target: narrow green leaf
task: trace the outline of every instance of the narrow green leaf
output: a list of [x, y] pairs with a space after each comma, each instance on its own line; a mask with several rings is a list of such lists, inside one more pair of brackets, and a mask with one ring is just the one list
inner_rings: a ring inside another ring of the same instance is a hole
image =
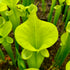
[[5, 49], [9, 55], [11, 59], [12, 60], [14, 65], [15, 65], [15, 62], [13, 52], [11, 46], [12, 45], [7, 42], [6, 43], [6, 38], [2, 44]]
[[65, 8], [63, 17], [62, 22], [64, 22], [66, 17], [67, 12], [69, 7], [70, 6], [66, 5]]
[[55, 10], [55, 14], [53, 24], [56, 25], [57, 23], [62, 10], [61, 9], [61, 5], [57, 5], [54, 7], [56, 11]]
[[45, 0], [41, 0], [42, 2], [42, 10], [44, 14], [46, 10], [46, 5]]
[[55, 58], [55, 64], [53, 65], [55, 65], [59, 67], [60, 67], [70, 52], [70, 30], [69, 32], [70, 28], [70, 26], [69, 28], [70, 24], [69, 22], [66, 28], [66, 32], [61, 36], [61, 46], [58, 51]]
[[65, 25], [64, 29], [66, 29], [67, 24], [70, 18], [70, 7], [67, 14], [67, 16], [65, 21]]
[[25, 65], [23, 60], [18, 58], [18, 66], [20, 70], [24, 70], [25, 69]]
[[4, 54], [0, 48], [0, 58], [1, 56], [2, 60], [5, 60], [5, 58]]
[[19, 69], [22, 70], [26, 68], [25, 64], [23, 60], [20, 55], [20, 54], [16, 48], [16, 56], [17, 54], [16, 59], [17, 57], [16, 61], [17, 59]]
[[48, 15], [48, 22], [51, 22], [52, 18], [52, 16], [55, 4], [56, 4], [57, 0], [52, 0], [52, 3], [50, 11]]
[[7, 11], [6, 10], [6, 14], [11, 22], [12, 24], [13, 30], [14, 32], [16, 28], [20, 23], [20, 16], [18, 14], [17, 9], [15, 9], [15, 13], [13, 10]]

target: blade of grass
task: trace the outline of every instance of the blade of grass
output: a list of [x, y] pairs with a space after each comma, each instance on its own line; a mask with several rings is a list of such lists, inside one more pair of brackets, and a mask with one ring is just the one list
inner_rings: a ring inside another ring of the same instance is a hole
[[54, 64], [57, 68], [57, 66], [60, 67], [61, 66], [66, 58], [70, 52], [70, 23], [69, 21], [66, 27], [66, 31], [61, 37], [61, 45], [60, 43], [61, 46], [58, 50], [54, 60], [55, 61]]
[[67, 14], [67, 17], [65, 21], [65, 24], [64, 31], [70, 18], [70, 7]]
[[16, 50], [17, 56], [18, 66], [20, 70], [24, 70], [26, 68], [25, 64], [20, 55], [17, 49]]
[[46, 10], [45, 1], [45, 0], [42, 0], [42, 10], [44, 14]]
[[51, 22], [52, 18], [52, 15], [54, 8], [55, 5], [57, 0], [52, 0], [52, 3], [49, 15], [48, 16], [48, 22]]
[[3, 42], [2, 44], [5, 49], [11, 58], [12, 61], [14, 65], [16, 65], [15, 62], [13, 52], [11, 46], [12, 45], [6, 42]]
[[0, 48], [0, 55], [3, 61], [4, 59], [5, 61], [5, 57], [4, 54]]
[[[67, 48], [66, 46], [66, 48], [62, 50], [60, 49], [59, 48], [59, 53], [58, 51], [55, 58], [55, 62], [54, 66], [58, 67], [59, 66], [60, 67], [66, 58], [68, 56], [69, 52]], [[63, 47], [65, 47], [64, 45]], [[61, 53], [61, 51], [62, 51], [62, 52]]]
[[55, 5], [55, 10], [56, 8], [54, 19], [53, 24], [56, 25], [57, 23], [62, 10], [61, 9], [61, 5], [57, 5], [56, 7]]
[[65, 8], [63, 17], [62, 22], [64, 22], [67, 12], [67, 11], [69, 7], [70, 6], [66, 5]]

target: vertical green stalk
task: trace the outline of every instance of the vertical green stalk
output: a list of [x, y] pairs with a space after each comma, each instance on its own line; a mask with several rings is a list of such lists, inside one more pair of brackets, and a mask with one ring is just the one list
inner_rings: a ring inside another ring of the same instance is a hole
[[55, 5], [55, 10], [56, 8], [54, 19], [53, 24], [56, 25], [57, 23], [62, 10], [61, 9], [61, 5], [57, 5], [56, 7]]
[[70, 18], [70, 8], [69, 8], [66, 20], [65, 21], [65, 25], [64, 29], [65, 29]]
[[5, 49], [11, 58], [12, 61], [14, 65], [16, 65], [13, 54], [11, 46], [12, 45], [6, 42], [3, 42], [2, 44]]
[[55, 59], [55, 63], [54, 66], [59, 67], [60, 67], [66, 58], [68, 56], [69, 52], [67, 48], [68, 47], [62, 46], [66, 48], [62, 50], [62, 49], [61, 47], [59, 53], [58, 51]]
[[45, 0], [42, 0], [42, 10], [44, 14], [46, 9], [45, 3]]
[[[70, 33], [69, 33], [66, 41], [65, 42], [63, 38], [63, 40], [65, 43], [61, 45], [61, 46], [58, 51], [55, 57], [55, 61], [54, 65], [57, 66], [59, 66], [60, 67], [70, 52]], [[68, 35], [64, 36], [65, 39], [66, 36]]]
[[[26, 68], [25, 64], [21, 57], [19, 53], [19, 46], [17, 42], [16, 41], [15, 39], [15, 43], [16, 55], [16, 61], [18, 62], [18, 66], [20, 70], [24, 70], [22, 69]], [[13, 31], [14, 33], [16, 28], [20, 23], [20, 16], [18, 16], [16, 9], [16, 8], [13, 9], [14, 15], [15, 18], [16, 16], [16, 20], [15, 21], [17, 24]]]
[[[13, 31], [14, 33], [16, 28], [20, 23], [20, 16], [18, 16], [17, 12], [16, 7], [10, 9], [12, 9], [12, 12], [10, 12], [11, 16], [10, 14], [9, 19], [12, 23], [13, 27]], [[15, 39], [15, 46], [18, 50], [19, 49], [19, 45], [17, 43]], [[11, 15], [11, 13], [12, 13], [12, 14]]]
[[5, 58], [4, 54], [0, 48], [0, 58], [1, 56], [2, 60], [5, 60]]
[[17, 58], [18, 66], [20, 70], [22, 70], [26, 69], [25, 63], [24, 62], [19, 53], [17, 49], [16, 48]]
[[[12, 23], [13, 28], [13, 32], [15, 32], [16, 27], [20, 24], [20, 16], [18, 16], [17, 12], [16, 7], [10, 9], [13, 9], [7, 13], [10, 13], [8, 15], [9, 19]], [[15, 49], [19, 50], [19, 46], [17, 42], [16, 41], [15, 39]], [[16, 51], [16, 53], [16, 61], [18, 59], [17, 57], [18, 55]]]
[[[15, 32], [16, 27], [20, 24], [20, 17], [18, 15], [16, 10], [16, 8], [11, 9], [13, 10], [14, 13], [13, 14], [14, 15], [13, 18], [16, 18], [13, 23], [15, 23], [14, 25], [16, 26], [14, 27], [13, 32]], [[20, 55], [18, 51], [19, 51], [19, 46], [16, 40], [15, 40], [15, 49], [16, 49], [16, 61], [18, 62], [19, 59], [19, 56]], [[16, 24], [16, 25], [15, 24]], [[21, 70], [21, 69], [20, 70]]]
[[[20, 24], [20, 17], [17, 13], [17, 9], [15, 8], [13, 8], [13, 12], [15, 20], [14, 24], [15, 24], [15, 27], [13, 31], [15, 31], [16, 27]], [[17, 23], [15, 23], [15, 22], [16, 22]]]
[[52, 3], [49, 15], [48, 16], [48, 22], [51, 22], [52, 18], [52, 16], [54, 8], [55, 5], [57, 0], [52, 0]]
[[9, 19], [12, 23], [13, 28], [13, 32], [15, 32], [16, 27], [20, 24], [20, 17], [17, 13], [17, 12], [16, 8], [13, 8], [13, 9], [7, 12], [8, 17]]
[[70, 6], [66, 5], [65, 8], [63, 17], [62, 22], [64, 22], [67, 12], [67, 11], [69, 7]]
[[39, 69], [44, 59], [44, 58], [40, 53], [34, 52], [33, 54], [27, 61], [29, 68], [38, 68]]

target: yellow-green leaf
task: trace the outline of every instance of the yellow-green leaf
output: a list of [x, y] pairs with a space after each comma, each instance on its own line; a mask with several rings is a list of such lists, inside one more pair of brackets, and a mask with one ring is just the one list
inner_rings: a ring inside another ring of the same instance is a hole
[[[18, 26], [15, 31], [15, 36], [16, 40], [18, 43], [19, 44], [24, 48], [29, 50], [32, 51], [39, 51], [40, 47], [42, 51], [43, 49], [51, 47], [57, 40], [58, 38], [58, 32], [56, 26], [51, 23], [43, 21], [39, 19], [38, 18], [36, 14], [36, 9], [34, 10], [35, 7], [33, 8], [33, 6], [31, 10], [33, 11], [30, 11], [30, 14], [27, 21]], [[42, 47], [42, 45], [44, 45], [45, 43], [45, 47]]]
[[70, 5], [70, 0], [66, 0], [67, 5]]
[[70, 70], [70, 60], [66, 65], [66, 70]]
[[4, 3], [0, 3], [0, 12], [2, 12], [6, 10], [7, 10], [7, 5]]

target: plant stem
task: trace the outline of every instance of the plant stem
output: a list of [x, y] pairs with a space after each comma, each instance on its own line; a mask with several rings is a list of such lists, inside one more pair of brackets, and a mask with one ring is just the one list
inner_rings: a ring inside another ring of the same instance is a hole
[[39, 69], [44, 59], [44, 58], [40, 53], [34, 52], [33, 54], [27, 61], [29, 68], [38, 68]]
[[62, 22], [64, 22], [67, 12], [67, 11], [69, 7], [70, 6], [66, 5], [65, 8], [63, 17]]
[[55, 13], [53, 24], [56, 25], [57, 23], [62, 10], [61, 9], [61, 5], [59, 5], [59, 9], [57, 6]]
[[26, 69], [26, 65], [25, 64], [18, 51], [16, 47], [17, 58], [18, 66], [20, 70], [22, 70]]
[[4, 54], [0, 48], [0, 55], [3, 61], [4, 60], [5, 62], [5, 58]]
[[13, 52], [11, 46], [12, 45], [6, 42], [3, 42], [2, 44], [5, 49], [9, 55], [14, 65], [16, 66], [16, 64], [14, 58]]
[[[54, 66], [58, 67], [56, 66], [60, 67], [70, 52], [70, 46], [69, 48], [70, 40], [70, 34], [68, 34], [68, 36], [65, 42], [66, 43], [62, 45], [59, 49], [56, 55], [54, 60], [55, 60]], [[64, 35], [64, 37], [65, 37], [65, 36]]]
[[69, 8], [66, 20], [65, 19], [65, 24], [64, 31], [70, 18], [70, 8]]
[[42, 9], [44, 15], [46, 9], [45, 4], [45, 0], [42, 0]]
[[48, 22], [51, 22], [52, 18], [52, 15], [54, 8], [55, 5], [57, 0], [52, 0], [52, 3], [49, 15], [48, 16]]

